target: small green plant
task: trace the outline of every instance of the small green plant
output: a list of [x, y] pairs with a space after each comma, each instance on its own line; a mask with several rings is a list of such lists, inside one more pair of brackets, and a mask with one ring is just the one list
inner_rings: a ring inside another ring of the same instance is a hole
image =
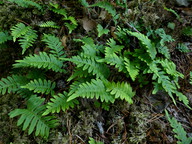
[[89, 138], [89, 144], [104, 144], [104, 143], [99, 141], [95, 141], [93, 138]]
[[175, 48], [181, 52], [186, 53], [190, 52], [190, 51], [186, 44], [182, 43], [178, 43], [177, 47]]
[[166, 117], [168, 120], [170, 124], [173, 129], [174, 134], [175, 133], [174, 137], [178, 139], [177, 143], [180, 144], [191, 144], [192, 140], [192, 139], [191, 137], [187, 137], [187, 133], [186, 132], [183, 128], [181, 124], [182, 123], [180, 123], [173, 117], [171, 118], [168, 113], [166, 109], [165, 111], [166, 115]]
[[190, 72], [190, 83], [192, 86], [192, 72]]

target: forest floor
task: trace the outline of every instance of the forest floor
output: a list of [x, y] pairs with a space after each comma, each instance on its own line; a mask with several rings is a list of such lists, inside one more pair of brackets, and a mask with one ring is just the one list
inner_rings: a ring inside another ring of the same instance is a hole
[[[35, 134], [28, 135], [27, 131], [23, 131], [17, 124], [16, 118], [13, 119], [9, 117], [8, 113], [16, 108], [20, 108], [24, 102], [22, 98], [14, 94], [0, 95], [0, 144], [37, 144], [49, 143], [56, 144], [83, 144], [88, 143], [89, 136], [107, 144], [126, 144], [131, 143], [135, 144], [139, 143], [144, 144], [171, 144], [178, 143], [175, 137], [170, 124], [165, 117], [164, 111], [165, 109], [180, 122], [187, 133], [188, 137], [192, 137], [192, 112], [183, 104], [177, 100], [177, 105], [174, 104], [169, 96], [165, 92], [161, 91], [154, 95], [151, 94], [153, 87], [151, 83], [137, 90], [136, 95], [133, 99], [134, 103], [130, 105], [126, 102], [120, 100], [110, 105], [110, 110], [108, 111], [95, 107], [92, 100], [83, 99], [79, 100], [81, 104], [64, 112], [60, 112], [57, 116], [60, 122], [60, 126], [55, 129], [51, 129], [49, 139], [45, 140], [40, 137], [36, 137]], [[192, 30], [187, 28], [192, 28], [192, 2], [187, 6], [179, 6], [175, 1], [161, 0], [133, 0], [127, 2], [128, 12], [123, 18], [124, 23], [122, 23], [122, 19], [118, 19], [118, 25], [126, 28], [135, 29], [146, 35], [149, 29], [154, 29], [163, 28], [167, 34], [172, 36], [175, 41], [167, 44], [171, 55], [171, 60], [177, 65], [177, 70], [183, 74], [184, 78], [179, 80], [180, 87], [180, 91], [188, 97], [190, 105], [192, 105], [192, 86], [189, 82], [190, 76], [192, 69], [192, 34], [188, 35], [182, 31]], [[62, 8], [66, 8], [68, 14], [74, 17], [78, 22], [78, 26], [70, 35], [64, 25], [59, 29], [39, 29], [34, 26], [38, 23], [50, 20], [54, 21], [58, 24], [62, 25], [62, 21], [59, 17], [55, 16], [47, 10], [43, 14], [34, 8], [23, 8], [11, 3], [2, 1], [0, 4], [0, 30], [10, 30], [11, 27], [19, 22], [35, 27], [40, 35], [44, 33], [53, 33], [61, 39], [69, 58], [81, 48], [72, 39], [84, 36], [94, 37], [97, 42], [96, 25], [100, 23], [110, 30], [110, 34], [99, 38], [105, 40], [109, 38], [117, 27], [111, 20], [111, 16], [102, 9], [96, 8], [85, 9], [78, 1], [57, 0], [51, 2], [57, 2]], [[0, 78], [8, 76], [12, 73], [12, 65], [16, 59], [20, 59], [24, 56], [22, 56], [17, 44], [10, 42], [7, 49], [0, 49]], [[179, 43], [187, 44], [188, 52], [183, 52], [176, 48]], [[116, 1], [111, 0], [110, 2], [119, 13], [125, 10], [114, 2]], [[61, 79], [67, 79], [60, 75], [48, 74], [52, 79], [54, 76], [57, 81]], [[36, 47], [29, 52], [35, 53], [41, 50], [37, 49], [42, 45], [38, 43]], [[38, 3], [47, 5], [51, 1], [37, 0]], [[68, 77], [72, 72], [74, 66], [70, 65], [68, 69]], [[92, 5], [95, 1], [86, 0]]]

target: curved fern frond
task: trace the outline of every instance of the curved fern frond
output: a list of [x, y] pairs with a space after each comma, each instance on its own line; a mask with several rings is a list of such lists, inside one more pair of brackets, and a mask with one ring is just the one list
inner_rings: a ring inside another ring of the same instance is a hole
[[17, 91], [20, 87], [20, 86], [25, 84], [29, 81], [26, 79], [26, 77], [18, 75], [11, 75], [13, 76], [9, 76], [6, 78], [2, 78], [0, 81], [0, 93], [4, 95], [5, 93], [9, 93]]
[[22, 35], [26, 34], [26, 32], [31, 28], [28, 26], [26, 26], [22, 23], [18, 23], [18, 24], [12, 27], [11, 30], [11, 34], [13, 37], [13, 41], [15, 42], [17, 38], [21, 37]]
[[156, 49], [154, 45], [148, 37], [143, 34], [136, 32], [132, 32], [127, 30], [127, 33], [138, 38], [144, 46], [145, 46], [148, 53], [152, 60], [155, 59], [156, 55], [157, 54]]
[[40, 6], [38, 3], [28, 0], [8, 0], [9, 2], [13, 2], [22, 7], [27, 8], [31, 6], [33, 6], [40, 10], [42, 10], [41, 4]]
[[186, 132], [182, 126], [181, 123], [180, 123], [173, 117], [171, 118], [168, 113], [166, 109], [165, 111], [166, 117], [168, 120], [170, 124], [173, 129], [173, 132], [176, 134], [174, 135], [179, 141], [176, 143], [181, 144], [191, 144], [192, 140], [192, 139], [191, 137], [187, 137], [187, 133]]
[[45, 111], [46, 107], [47, 106], [41, 104], [44, 102], [44, 99], [36, 96], [37, 95], [33, 95], [27, 102], [27, 109], [16, 109], [10, 112], [9, 115], [12, 118], [21, 115], [17, 122], [18, 127], [19, 126], [23, 124], [22, 130], [26, 130], [28, 127], [28, 132], [29, 136], [34, 130], [37, 137], [39, 135], [45, 138], [48, 138], [50, 129], [55, 127], [58, 125], [58, 121], [56, 120], [54, 116], [42, 116], [42, 113]]
[[136, 78], [139, 73], [139, 69], [132, 63], [134, 62], [131, 62], [128, 58], [124, 58], [124, 61], [126, 62], [124, 62], [126, 66], [125, 67], [129, 74], [132, 80], [135, 81]]
[[22, 48], [22, 54], [24, 54], [27, 49], [28, 48], [33, 45], [33, 44], [37, 38], [38, 37], [35, 30], [32, 30], [30, 27], [27, 32], [25, 34], [21, 39], [19, 39], [20, 44]]
[[89, 98], [94, 99], [92, 98], [100, 99], [103, 103], [103, 101], [107, 102], [111, 102], [113, 103], [115, 99], [114, 98], [112, 95], [107, 92], [106, 93], [106, 88], [102, 80], [98, 79], [92, 79], [91, 82], [87, 82], [80, 84], [76, 91], [72, 94], [71, 94], [67, 100], [68, 101], [72, 100], [78, 97]]
[[26, 57], [22, 60], [16, 60], [17, 63], [12, 65], [16, 68], [21, 67], [33, 67], [37, 68], [41, 69], [40, 68], [48, 70], [52, 70], [56, 72], [65, 72], [65, 71], [63, 68], [62, 70], [63, 62], [57, 59], [54, 55], [50, 54], [48, 56], [48, 54], [44, 52], [40, 52], [39, 55], [30, 55]]
[[12, 39], [12, 38], [8, 33], [7, 31], [3, 32], [0, 32], [0, 44], [7, 42], [7, 41]]
[[42, 27], [55, 28], [60, 28], [60, 26], [58, 26], [55, 22], [51, 21], [47, 21], [45, 22], [40, 24], [39, 26]]
[[106, 78], [108, 76], [109, 72], [108, 67], [107, 69], [106, 65], [102, 64], [96, 62], [94, 58], [85, 58], [82, 56], [73, 56], [72, 58], [66, 59], [64, 59], [72, 62], [76, 64], [78, 68], [81, 67], [82, 67], [83, 70], [88, 70], [88, 73], [93, 73], [91, 74], [96, 75], [97, 78], [104, 78], [104, 77]]
[[109, 94], [115, 95], [116, 100], [117, 98], [121, 98], [119, 99], [123, 100], [125, 99], [128, 103], [132, 104], [133, 102], [131, 98], [135, 95], [135, 92], [132, 91], [132, 87], [130, 86], [131, 85], [125, 82], [119, 83], [121, 82], [114, 83], [113, 81], [112, 83], [108, 82], [106, 85], [108, 93], [109, 92], [111, 93]]
[[40, 79], [36, 80], [37, 79], [33, 80], [32, 80], [27, 84], [23, 86], [20, 87], [22, 88], [26, 88], [33, 91], [37, 93], [47, 94], [51, 93], [53, 96], [54, 92], [53, 89], [54, 89], [56, 85], [54, 81], [53, 83], [49, 80], [47, 80], [43, 79], [45, 80]]
[[56, 37], [53, 35], [44, 34], [44, 36], [42, 40], [43, 41], [44, 41], [51, 50], [50, 52], [56, 56], [58, 58], [66, 57], [64, 56], [64, 52], [62, 44], [58, 37]]
[[59, 94], [52, 96], [54, 97], [49, 100], [52, 102], [48, 102], [47, 106], [45, 107], [47, 108], [45, 112], [44, 111], [43, 115], [46, 115], [50, 113], [58, 113], [62, 110], [61, 109], [64, 111], [70, 108], [75, 108], [73, 107], [79, 103], [76, 99], [69, 101], [67, 101], [68, 97], [66, 92], [62, 93], [64, 94], [59, 93]]

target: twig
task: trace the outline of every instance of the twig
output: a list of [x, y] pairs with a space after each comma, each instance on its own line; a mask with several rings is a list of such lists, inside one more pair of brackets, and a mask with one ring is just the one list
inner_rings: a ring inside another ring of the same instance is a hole
[[136, 28], [127, 22], [125, 22], [128, 26], [129, 27], [135, 31], [136, 32], [140, 33]]

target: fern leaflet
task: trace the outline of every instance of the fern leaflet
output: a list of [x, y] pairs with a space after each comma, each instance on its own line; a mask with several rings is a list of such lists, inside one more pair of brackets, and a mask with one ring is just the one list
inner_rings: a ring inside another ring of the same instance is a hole
[[61, 42], [58, 37], [53, 36], [55, 35], [50, 35], [44, 34], [43, 40], [41, 41], [44, 41], [48, 46], [51, 50], [50, 52], [56, 56], [58, 58], [60, 58], [65, 57], [63, 47]]
[[89, 140], [89, 144], [104, 144], [104, 143], [99, 141], [95, 141], [94, 139], [90, 137]]
[[0, 44], [4, 43], [9, 40], [13, 39], [12, 38], [8, 33], [9, 32], [4, 31], [6, 32], [0, 32]]
[[47, 108], [45, 112], [44, 111], [43, 115], [46, 115], [50, 113], [56, 113], [54, 112], [58, 113], [62, 110], [61, 109], [64, 111], [70, 108], [70, 107], [72, 108], [79, 103], [77, 100], [72, 100], [67, 102], [68, 97], [66, 92], [62, 93], [64, 94], [59, 93], [59, 94], [53, 96], [53, 98], [49, 99], [52, 101], [48, 103], [46, 107]]
[[47, 21], [45, 22], [40, 24], [39, 26], [42, 27], [55, 28], [60, 28], [60, 26], [57, 26], [55, 22], [51, 21]]
[[36, 80], [37, 79], [33, 80], [32, 80], [27, 84], [23, 86], [20, 87], [22, 88], [26, 88], [33, 91], [37, 93], [47, 94], [51, 93], [53, 96], [54, 92], [53, 89], [54, 89], [56, 85], [54, 81], [53, 84], [49, 79], [48, 81], [44, 79], [45, 80], [40, 79]]
[[51, 70], [50, 69], [56, 72], [65, 72], [64, 68], [63, 70], [62, 68], [63, 64], [62, 61], [58, 60], [54, 55], [50, 54], [48, 56], [48, 54], [44, 52], [40, 52], [39, 55], [30, 55], [26, 57], [22, 60], [16, 60], [17, 63], [12, 65], [16, 68], [23, 67], [29, 67], [42, 68], [47, 70]]
[[108, 34], [109, 32], [109, 30], [108, 29], [104, 29], [100, 24], [97, 25], [98, 37], [100, 37], [104, 34]]
[[6, 78], [2, 78], [0, 81], [0, 93], [4, 95], [5, 93], [9, 93], [17, 91], [20, 87], [22, 85], [27, 83], [28, 81], [26, 78], [26, 77], [18, 75], [11, 75], [13, 76], [9, 76]]
[[46, 107], [47, 106], [41, 104], [44, 102], [44, 99], [36, 96], [37, 95], [34, 95], [30, 97], [30, 98], [27, 102], [27, 109], [16, 109], [10, 112], [9, 115], [12, 118], [21, 115], [17, 122], [18, 127], [19, 126], [23, 124], [23, 126], [22, 130], [26, 130], [28, 127], [28, 132], [29, 136], [35, 129], [35, 135], [37, 136], [39, 135], [45, 138], [48, 138], [50, 129], [55, 127], [58, 125], [58, 121], [56, 120], [54, 116], [42, 116], [42, 113], [45, 111]]
[[87, 82], [80, 84], [76, 91], [72, 94], [70, 95], [67, 101], [69, 101], [78, 97], [88, 98], [92, 98], [93, 100], [93, 98], [100, 99], [103, 103], [103, 101], [108, 102], [112, 102], [113, 104], [114, 100], [114, 97], [107, 92], [106, 93], [106, 88], [102, 80], [98, 79], [92, 79], [90, 83], [88, 82]]
[[106, 85], [108, 93], [109, 92], [111, 93], [109, 94], [115, 95], [116, 100], [118, 98], [122, 99], [120, 100], [124, 100], [124, 99], [131, 104], [133, 103], [132, 99], [131, 99], [135, 94], [136, 93], [132, 91], [132, 87], [130, 86], [131, 85], [125, 82], [119, 83], [121, 82], [114, 83], [113, 81], [112, 83], [108, 82]]

